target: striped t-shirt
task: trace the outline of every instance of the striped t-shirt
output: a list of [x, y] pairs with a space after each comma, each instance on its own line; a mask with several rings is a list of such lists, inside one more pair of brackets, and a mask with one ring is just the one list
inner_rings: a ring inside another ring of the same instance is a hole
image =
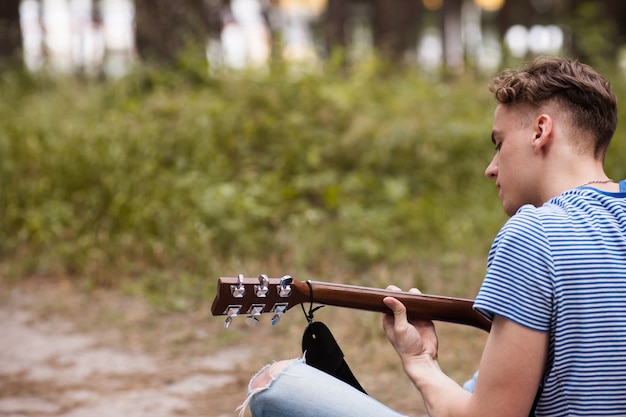
[[524, 206], [504, 226], [494, 241], [488, 259], [487, 274], [477, 297], [474, 308], [491, 319], [497, 314], [526, 327], [550, 334], [547, 370], [543, 382], [543, 391], [536, 409], [536, 416], [626, 416], [626, 181], [621, 181], [621, 193], [603, 192], [590, 187], [582, 187], [565, 192], [540, 207]]

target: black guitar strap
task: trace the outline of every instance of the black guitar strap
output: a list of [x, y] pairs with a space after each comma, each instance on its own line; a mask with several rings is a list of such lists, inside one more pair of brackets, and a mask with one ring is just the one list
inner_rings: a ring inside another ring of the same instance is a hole
[[346, 362], [342, 351], [329, 329], [324, 323], [314, 321], [313, 312], [324, 306], [313, 307], [313, 296], [311, 283], [307, 281], [310, 290], [311, 298], [309, 310], [305, 315], [309, 324], [304, 332], [302, 340], [302, 350], [307, 364], [316, 368], [352, 386], [362, 392], [366, 393], [354, 375]]
[[364, 393], [366, 393], [350, 369], [344, 358], [344, 354], [330, 331], [324, 323], [311, 321], [304, 332], [302, 340], [302, 348], [307, 364], [335, 377], [345, 382]]

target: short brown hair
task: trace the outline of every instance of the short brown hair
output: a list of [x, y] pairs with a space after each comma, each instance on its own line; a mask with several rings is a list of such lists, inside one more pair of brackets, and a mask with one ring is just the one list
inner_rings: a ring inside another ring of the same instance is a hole
[[545, 103], [553, 100], [564, 110], [570, 114], [572, 123], [578, 128], [593, 134], [595, 141], [593, 148], [595, 157], [604, 158], [617, 124], [617, 99], [606, 79], [591, 67], [574, 60], [550, 57], [539, 57], [518, 71], [506, 70], [492, 80], [490, 90], [499, 104], [525, 104], [538, 109]]

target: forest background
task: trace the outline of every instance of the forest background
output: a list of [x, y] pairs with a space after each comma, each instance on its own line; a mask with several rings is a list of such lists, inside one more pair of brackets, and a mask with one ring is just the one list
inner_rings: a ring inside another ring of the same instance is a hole
[[[5, 283], [29, 279], [66, 280], [87, 293], [104, 287], [146, 298], [164, 314], [200, 309], [214, 299], [217, 277], [264, 274], [381, 287], [394, 283], [405, 288], [416, 286], [426, 293], [473, 298], [479, 288], [490, 243], [506, 219], [492, 183], [482, 175], [493, 154], [490, 135], [494, 103], [487, 89], [489, 75], [471, 69], [426, 72], [377, 51], [350, 63], [340, 51], [310, 66], [296, 65], [276, 57], [264, 68], [235, 71], [225, 69], [215, 70], [187, 45], [164, 64], [162, 59], [141, 61], [130, 73], [117, 79], [27, 71], [13, 58], [4, 61], [0, 81], [0, 276]], [[592, 7], [583, 20], [588, 30], [575, 31], [579, 53], [564, 49], [560, 54], [583, 57], [607, 75], [621, 101], [626, 95], [626, 79], [618, 63], [619, 37]], [[331, 317], [348, 343], [344, 350], [354, 352], [381, 335], [377, 317], [348, 315]], [[626, 178], [626, 128], [620, 123], [606, 162], [608, 176], [617, 180]], [[451, 332], [449, 345], [457, 346], [448, 366], [467, 376], [475, 364], [464, 364], [467, 334]], [[212, 347], [247, 342], [246, 331], [212, 333]], [[303, 328], [302, 317], [280, 334], [290, 338]], [[364, 362], [378, 351], [377, 346], [361, 354]], [[499, 67], [516, 65], [523, 60], [508, 58]], [[613, 33], [610, 49], [602, 35]], [[619, 115], [624, 121], [626, 108], [621, 105]], [[601, 41], [602, 53], [593, 48]]]

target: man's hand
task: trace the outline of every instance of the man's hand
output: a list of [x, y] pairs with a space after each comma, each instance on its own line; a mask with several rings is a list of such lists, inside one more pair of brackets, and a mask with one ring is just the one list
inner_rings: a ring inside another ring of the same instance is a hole
[[[389, 340], [400, 357], [405, 370], [416, 359], [423, 359], [425, 355], [430, 356], [430, 359], [436, 360], [438, 347], [437, 340], [437, 336], [432, 321], [426, 320], [415, 320], [407, 318], [406, 308], [400, 301], [393, 297], [387, 297], [382, 300], [386, 306], [392, 310], [393, 314], [385, 314], [383, 317], [383, 327]], [[401, 291], [398, 287], [392, 285], [387, 287], [388, 290]], [[412, 288], [409, 292], [420, 294], [419, 290]]]

